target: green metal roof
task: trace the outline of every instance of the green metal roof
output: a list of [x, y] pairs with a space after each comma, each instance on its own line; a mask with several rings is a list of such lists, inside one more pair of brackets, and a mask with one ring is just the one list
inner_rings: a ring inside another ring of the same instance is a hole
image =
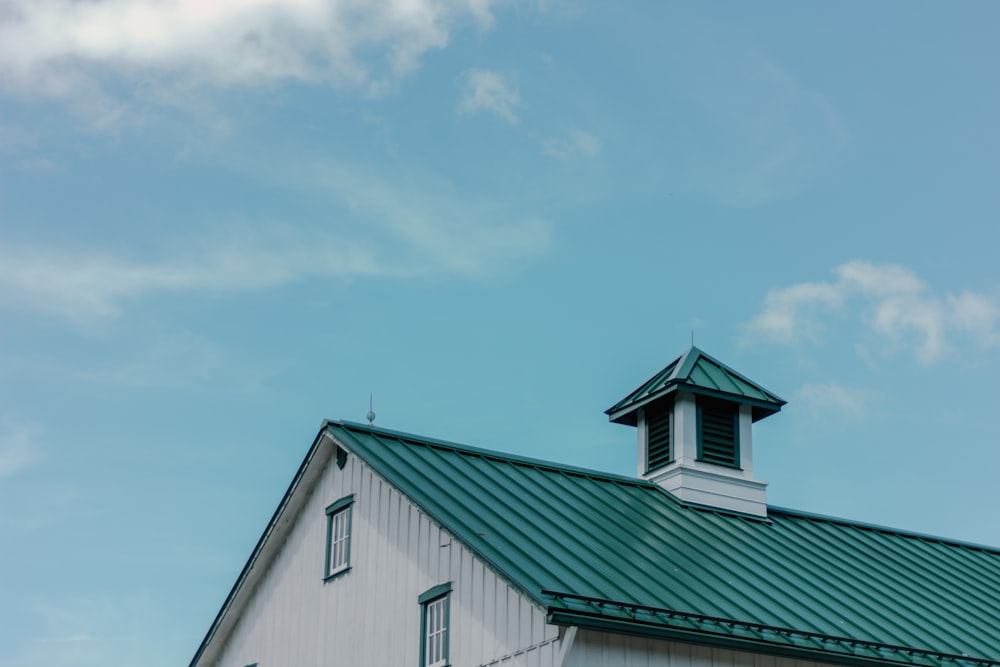
[[779, 411], [786, 401], [693, 346], [628, 395], [606, 411], [612, 422], [636, 426], [636, 410], [665, 396], [682, 387], [695, 393], [710, 395], [749, 404], [753, 407], [753, 417], [754, 421]]
[[898, 663], [929, 666], [1000, 664], [1000, 551], [857, 523], [771, 508], [768, 522], [686, 506], [652, 483], [482, 450], [381, 429], [343, 422], [326, 424], [327, 432], [398, 488], [512, 584], [546, 610], [550, 621], [850, 664]]

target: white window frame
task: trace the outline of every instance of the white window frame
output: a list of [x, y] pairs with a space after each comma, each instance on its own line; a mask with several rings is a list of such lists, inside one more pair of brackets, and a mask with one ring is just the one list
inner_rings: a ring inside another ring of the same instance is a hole
[[352, 524], [353, 495], [349, 495], [337, 501], [326, 508], [327, 526], [325, 567], [324, 572], [324, 580], [329, 580], [345, 573], [350, 569], [350, 555]]
[[450, 616], [450, 604], [451, 582], [433, 587], [419, 597], [418, 601], [421, 606], [421, 667], [449, 667], [451, 621]]

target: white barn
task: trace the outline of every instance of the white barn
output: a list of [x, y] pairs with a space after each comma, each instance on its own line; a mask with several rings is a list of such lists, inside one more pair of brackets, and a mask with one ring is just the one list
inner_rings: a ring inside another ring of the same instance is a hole
[[752, 423], [779, 411], [784, 401], [694, 347], [610, 409], [610, 420], [638, 428], [638, 477], [615, 476], [347, 422], [325, 422], [258, 544], [192, 660], [191, 667], [454, 666], [597, 667], [809, 667], [822, 664], [970, 667], [1000, 664], [1000, 550], [766, 506], [764, 483], [752, 477]]

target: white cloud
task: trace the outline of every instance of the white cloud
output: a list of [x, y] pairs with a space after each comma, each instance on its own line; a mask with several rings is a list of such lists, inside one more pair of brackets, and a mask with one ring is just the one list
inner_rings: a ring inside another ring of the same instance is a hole
[[507, 80], [501, 73], [489, 70], [473, 69], [466, 72], [463, 76], [464, 89], [459, 101], [458, 108], [460, 113], [467, 114], [484, 111], [496, 114], [511, 124], [516, 124], [519, 119], [514, 111], [521, 103], [519, 92]]
[[[216, 241], [204, 238], [188, 239], [188, 246], [199, 249], [178, 252], [162, 259], [132, 259], [86, 249], [43, 250], [0, 243], [0, 303], [13, 302], [34, 310], [42, 310], [84, 323], [115, 316], [126, 302], [154, 293], [227, 292], [266, 289], [309, 279], [339, 279], [371, 276], [409, 277], [433, 274], [451, 274], [476, 278], [488, 276], [519, 260], [539, 253], [548, 245], [548, 224], [503, 208], [494, 202], [475, 200], [457, 192], [450, 183], [426, 176], [400, 177], [392, 181], [381, 180], [358, 169], [325, 162], [283, 170], [287, 173], [308, 173], [313, 181], [294, 185], [310, 188], [328, 198], [333, 219], [322, 226], [303, 227], [277, 226], [230, 229]], [[281, 172], [280, 164], [270, 167]], [[272, 174], [269, 181], [282, 176]]]
[[555, 159], [565, 160], [580, 157], [594, 158], [600, 153], [602, 146], [600, 140], [592, 134], [574, 129], [569, 132], [566, 136], [550, 138], [544, 141], [542, 149], [544, 154]]
[[1000, 310], [996, 300], [984, 295], [966, 291], [958, 295], [947, 295], [947, 309], [951, 314], [955, 328], [959, 330], [974, 336], [982, 345], [992, 345], [1000, 342], [1000, 333], [997, 329], [997, 322], [1000, 317]]
[[455, 26], [469, 21], [484, 29], [492, 25], [491, 0], [389, 0], [381, 3], [362, 0], [211, 0], [9, 0], [0, 11], [0, 85], [19, 92], [72, 100], [96, 113], [114, 114], [117, 105], [106, 84], [120, 83], [132, 91], [166, 82], [172, 85], [260, 86], [283, 80], [354, 85], [377, 94], [418, 66], [421, 56], [430, 49], [445, 47]]
[[867, 406], [878, 397], [866, 391], [847, 387], [835, 382], [808, 384], [802, 386], [795, 393], [796, 402], [805, 405], [812, 413], [828, 415], [834, 418], [842, 418], [859, 419], [865, 417]]
[[790, 342], [803, 338], [816, 338], [816, 327], [811, 315], [816, 309], [840, 306], [845, 296], [836, 286], [825, 283], [803, 283], [798, 285], [770, 290], [766, 296], [764, 310], [749, 323], [750, 330], [766, 338], [780, 342]]
[[24, 426], [13, 424], [6, 420], [0, 420], [0, 479], [13, 476], [28, 467], [38, 459], [39, 455], [37, 448], [33, 441], [32, 431]]
[[922, 364], [930, 364], [943, 358], [953, 350], [949, 338], [959, 334], [972, 336], [979, 345], [990, 346], [1000, 342], [997, 322], [1000, 317], [1000, 301], [990, 295], [966, 291], [958, 295], [936, 296], [911, 269], [897, 265], [877, 265], [859, 259], [837, 267], [834, 272], [837, 279], [832, 282], [803, 283], [768, 291], [763, 310], [748, 323], [747, 329], [754, 336], [775, 342], [785, 343], [818, 339], [823, 314], [852, 300], [862, 303], [862, 320], [867, 327], [893, 348], [910, 348]]

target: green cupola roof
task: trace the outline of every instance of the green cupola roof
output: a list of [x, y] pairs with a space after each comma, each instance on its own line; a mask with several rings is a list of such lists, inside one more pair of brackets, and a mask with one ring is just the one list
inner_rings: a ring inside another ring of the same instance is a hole
[[751, 406], [754, 421], [778, 412], [786, 401], [705, 353], [693, 345], [687, 351], [606, 411], [611, 422], [636, 426], [638, 409], [682, 389], [693, 393], [720, 398]]

